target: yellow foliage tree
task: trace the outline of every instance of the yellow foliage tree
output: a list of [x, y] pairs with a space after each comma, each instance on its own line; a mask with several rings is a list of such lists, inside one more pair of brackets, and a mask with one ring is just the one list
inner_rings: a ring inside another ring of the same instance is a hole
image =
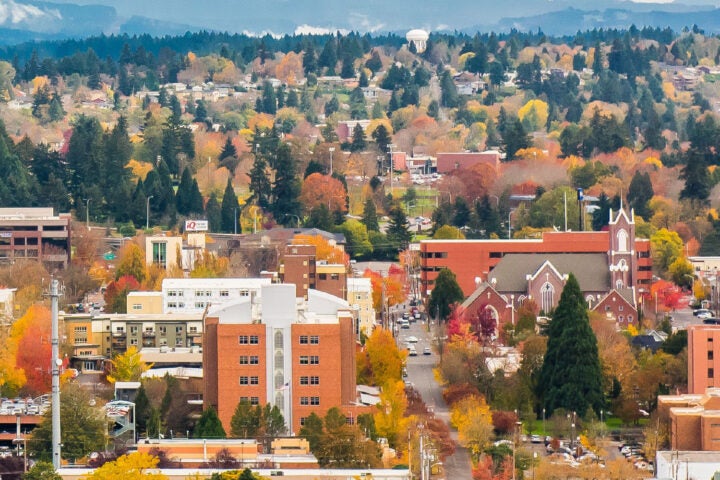
[[365, 346], [365, 351], [372, 377], [367, 379], [374, 384], [384, 388], [386, 384], [392, 384], [401, 380], [401, 369], [406, 357], [406, 351], [402, 350], [398, 348], [390, 331], [383, 328], [375, 328], [367, 340]]
[[16, 367], [16, 360], [18, 344], [17, 338], [8, 334], [7, 330], [3, 329], [0, 332], [0, 392], [3, 396], [10, 397], [16, 395], [26, 382], [24, 371]]
[[464, 398], [453, 405], [451, 411], [450, 419], [451, 423], [458, 431], [459, 442], [473, 453], [474, 458], [477, 458], [489, 444], [493, 437], [493, 426], [490, 408], [483, 397], [475, 395], [471, 395]]
[[312, 245], [316, 247], [316, 260], [324, 260], [328, 263], [343, 264], [349, 264], [349, 258], [342, 248], [336, 245], [331, 243], [321, 235], [315, 235], [297, 234], [292, 240], [292, 244], [299, 245]]
[[49, 85], [49, 80], [47, 76], [36, 76], [31, 80], [33, 93], [36, 93], [46, 86]]
[[540, 99], [532, 99], [525, 104], [518, 112], [518, 117], [521, 121], [528, 131], [536, 131], [542, 129], [546, 124], [548, 116], [548, 104]]
[[298, 79], [303, 77], [303, 68], [301, 55], [291, 51], [282, 57], [282, 58], [275, 67], [275, 76], [288, 85], [295, 85]]
[[190, 273], [190, 278], [219, 278], [224, 276], [228, 270], [229, 262], [229, 257], [220, 257], [205, 250], [198, 255], [193, 269]]
[[271, 129], [274, 125], [274, 118], [271, 114], [259, 113], [249, 118], [247, 127], [252, 133], [257, 129]]
[[147, 268], [145, 262], [145, 256], [143, 251], [137, 244], [130, 242], [120, 250], [120, 258], [116, 269], [115, 278], [116, 280], [125, 275], [133, 276], [138, 282], [142, 283], [147, 275]]
[[149, 470], [156, 469], [159, 459], [145, 452], [133, 452], [133, 453], [121, 456], [114, 461], [108, 462], [96, 469], [84, 479], [88, 480], [169, 480], [166, 475]]
[[377, 405], [377, 411], [374, 415], [375, 425], [378, 435], [388, 439], [389, 444], [392, 448], [396, 448], [401, 443], [400, 438], [400, 433], [406, 431], [409, 420], [405, 415], [405, 411], [407, 407], [407, 398], [405, 394], [404, 385], [403, 381], [399, 381], [389, 382], [384, 385], [380, 395], [380, 401]]
[[151, 368], [153, 364], [148, 364], [142, 360], [140, 353], [135, 346], [130, 346], [127, 350], [110, 361], [112, 368], [112, 374], [107, 374], [107, 380], [112, 383], [119, 381], [139, 381], [143, 373]]

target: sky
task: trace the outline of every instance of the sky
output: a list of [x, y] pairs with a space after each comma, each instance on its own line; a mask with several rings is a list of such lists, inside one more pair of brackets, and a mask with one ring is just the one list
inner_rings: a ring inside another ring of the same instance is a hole
[[[360, 2], [345, 2], [341, 0], [44, 0], [49, 2], [86, 5], [93, 4], [113, 6], [122, 17], [137, 15], [188, 26], [235, 32], [260, 33], [268, 30], [275, 33], [292, 33], [300, 25], [306, 25], [307, 29], [318, 27], [332, 30], [338, 28], [351, 28], [362, 32], [395, 31], [407, 28], [423, 28], [427, 30], [436, 30], [442, 26], [450, 29], [492, 24], [504, 17], [527, 16], [570, 7], [582, 9], [605, 9], [611, 5], [660, 3], [665, 4], [720, 5], [720, 0], [502, 0], [453, 0], [455, 8], [449, 9], [444, 0], [364, 0]], [[0, 0], [0, 15], [4, 3], [13, 2], [20, 4], [25, 0]]]

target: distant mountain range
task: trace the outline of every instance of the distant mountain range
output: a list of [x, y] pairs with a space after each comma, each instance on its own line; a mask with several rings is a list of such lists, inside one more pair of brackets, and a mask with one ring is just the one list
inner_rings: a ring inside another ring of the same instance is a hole
[[550, 35], [566, 35], [593, 28], [626, 28], [632, 24], [643, 26], [672, 27], [675, 31], [696, 24], [709, 33], [720, 33], [720, 9], [714, 7], [714, 0], [695, 0], [693, 5], [677, 3], [649, 3], [625, 0], [506, 0], [500, 3], [481, 0], [457, 0], [450, 2], [431, 0], [367, 0], [351, 3], [334, 0], [207, 0], [203, 2], [172, 0], [58, 0], [53, 3], [35, 0], [0, 0], [0, 44], [8, 45], [22, 42], [81, 37], [98, 34], [127, 34], [173, 35], [204, 29], [252, 34], [345, 31], [402, 33], [411, 28], [422, 28], [432, 31], [507, 31], [513, 28], [524, 31], [541, 29]]

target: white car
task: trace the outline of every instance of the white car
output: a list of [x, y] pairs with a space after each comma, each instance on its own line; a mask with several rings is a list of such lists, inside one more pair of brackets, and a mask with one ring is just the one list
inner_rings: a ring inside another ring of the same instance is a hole
[[405, 340], [409, 343], [416, 343], [420, 340], [416, 337], [414, 336], [410, 336]]

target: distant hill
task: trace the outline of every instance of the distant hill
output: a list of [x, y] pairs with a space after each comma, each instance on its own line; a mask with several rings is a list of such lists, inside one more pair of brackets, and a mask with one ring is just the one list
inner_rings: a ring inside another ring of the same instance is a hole
[[54, 3], [31, 0], [0, 0], [0, 45], [10, 45], [30, 41], [54, 40], [77, 37], [85, 37], [98, 34], [125, 33], [132, 34], [147, 33], [152, 35], [181, 34], [188, 30], [197, 30], [199, 28], [137, 16], [125, 19], [118, 16], [116, 9], [110, 6], [96, 5], [79, 5]]
[[720, 33], [720, 9], [708, 9], [681, 12], [656, 10], [650, 11], [632, 11], [624, 9], [589, 10], [581, 10], [574, 8], [569, 8], [562, 10], [533, 16], [509, 18], [505, 18], [493, 25], [485, 26], [477, 26], [467, 31], [475, 31], [480, 28], [496, 31], [508, 31], [513, 28], [520, 31], [536, 31], [539, 27], [545, 33], [555, 35], [572, 35], [579, 31], [598, 29], [625, 29], [634, 24], [639, 27], [650, 26], [663, 28], [668, 27], [678, 32], [685, 27], [697, 25], [708, 33]]

